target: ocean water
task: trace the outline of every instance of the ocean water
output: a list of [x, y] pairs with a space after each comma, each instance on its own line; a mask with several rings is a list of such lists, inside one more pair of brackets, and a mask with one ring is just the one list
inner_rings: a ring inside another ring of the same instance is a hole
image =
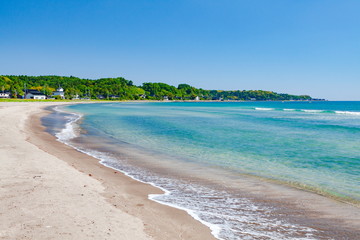
[[134, 178], [158, 186], [164, 190], [166, 194], [149, 196], [152, 200], [187, 210], [191, 215], [211, 228], [215, 236], [220, 239], [322, 239], [323, 234], [307, 225], [292, 222], [285, 217], [280, 217], [272, 206], [256, 202], [237, 185], [243, 176], [253, 176], [278, 181], [291, 186], [295, 186], [352, 202], [360, 202], [360, 102], [185, 102], [138, 102], [134, 103], [105, 103], [72, 105], [62, 109], [76, 114], [55, 113], [63, 115], [63, 125], [57, 124], [53, 132], [60, 140], [82, 151], [99, 158], [103, 164], [122, 171]]

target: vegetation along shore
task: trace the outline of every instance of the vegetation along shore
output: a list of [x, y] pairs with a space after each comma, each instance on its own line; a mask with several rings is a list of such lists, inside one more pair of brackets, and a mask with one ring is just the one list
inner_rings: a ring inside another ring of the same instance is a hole
[[[89, 99], [112, 100], [215, 100], [266, 101], [270, 100], [274, 101], [299, 100], [320, 100], [312, 98], [308, 95], [292, 95], [284, 93], [278, 93], [270, 91], [258, 90], [234, 90], [230, 91], [216, 90], [205, 90], [201, 88], [196, 88], [187, 84], [179, 84], [177, 87], [163, 83], [152, 83], [148, 82], [144, 83], [140, 86], [136, 86], [132, 81], [121, 77], [115, 78], [103, 78], [95, 80], [78, 78], [79, 77], [50, 76], [2, 75], [0, 78], [1, 98], [18, 98], [41, 99]], [[33, 98], [36, 93], [39, 98]]]

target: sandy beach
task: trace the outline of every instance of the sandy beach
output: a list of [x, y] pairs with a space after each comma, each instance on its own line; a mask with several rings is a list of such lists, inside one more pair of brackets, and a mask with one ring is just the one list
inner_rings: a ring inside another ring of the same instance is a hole
[[100, 165], [97, 160], [75, 150], [55, 140], [53, 136], [45, 132], [40, 123], [40, 117], [47, 113], [43, 108], [53, 105], [59, 105], [59, 103], [39, 102], [26, 103], [18, 102], [1, 102], [0, 107], [1, 118], [0, 161], [1, 166], [0, 171], [0, 217], [0, 239], [214, 239], [208, 228], [194, 219], [184, 211], [165, 206], [149, 200], [147, 196], [151, 193], [162, 193], [159, 189], [136, 181], [112, 169]]

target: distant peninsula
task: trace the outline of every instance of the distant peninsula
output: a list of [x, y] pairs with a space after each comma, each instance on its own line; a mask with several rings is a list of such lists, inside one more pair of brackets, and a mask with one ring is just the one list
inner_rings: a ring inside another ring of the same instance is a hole
[[153, 83], [147, 82], [138, 87], [131, 81], [121, 77], [113, 78], [102, 78], [94, 80], [75, 77], [57, 76], [52, 75], [48, 76], [4, 75], [0, 75], [1, 98], [35, 98], [29, 96], [34, 96], [37, 94], [44, 97], [40, 99], [85, 99], [114, 100], [191, 100], [244, 101], [295, 101], [318, 100], [324, 99], [314, 99], [308, 95], [293, 95], [261, 90], [234, 90], [230, 91], [216, 90], [208, 90], [193, 87], [187, 84], [179, 84], [177, 87], [163, 83]]

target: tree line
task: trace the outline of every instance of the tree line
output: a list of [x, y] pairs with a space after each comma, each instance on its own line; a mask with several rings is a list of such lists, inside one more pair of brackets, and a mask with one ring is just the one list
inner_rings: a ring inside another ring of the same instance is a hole
[[113, 78], [101, 78], [96, 80], [84, 79], [72, 76], [68, 77], [62, 76], [50, 76], [2, 75], [0, 78], [0, 84], [1, 90], [10, 92], [12, 98], [18, 98], [24, 95], [25, 89], [35, 89], [49, 96], [59, 87], [63, 88], [67, 99], [80, 98], [120, 100], [137, 100], [141, 99], [154, 100], [161, 100], [165, 99], [174, 100], [193, 100], [197, 99], [202, 100], [259, 100], [263, 101], [270, 100], [311, 100], [312, 98], [307, 95], [293, 95], [260, 90], [237, 90], [233, 91], [213, 90], [205, 90], [201, 88], [196, 88], [187, 84], [179, 84], [177, 87], [163, 83], [156, 83], [146, 82], [139, 86], [134, 85], [132, 81], [121, 77]]

